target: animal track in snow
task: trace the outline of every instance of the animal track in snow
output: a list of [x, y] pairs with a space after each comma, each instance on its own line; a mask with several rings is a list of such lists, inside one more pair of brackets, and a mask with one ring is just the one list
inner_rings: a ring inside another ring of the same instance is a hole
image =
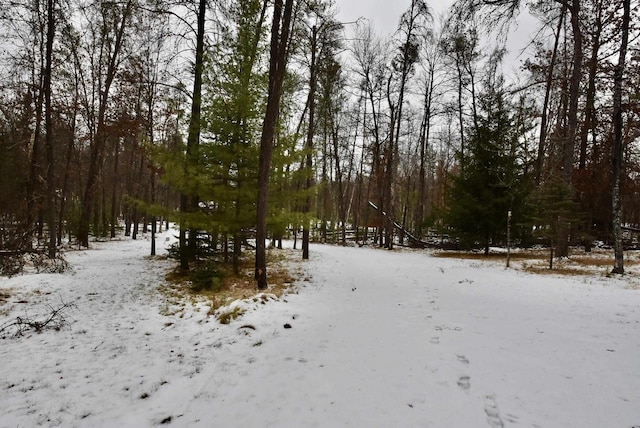
[[437, 331], [449, 330], [450, 331], [462, 331], [462, 328], [457, 326], [452, 327], [444, 325], [438, 325], [433, 328]]
[[457, 355], [457, 360], [462, 363], [465, 364], [469, 364], [469, 360], [463, 355]]
[[495, 428], [500, 428], [504, 427], [504, 423], [500, 416], [498, 406], [494, 396], [488, 395], [484, 397], [485, 406], [484, 409], [487, 416], [487, 421], [490, 427]]
[[466, 390], [470, 389], [470, 377], [465, 375], [460, 377], [457, 382], [458, 385], [461, 389]]

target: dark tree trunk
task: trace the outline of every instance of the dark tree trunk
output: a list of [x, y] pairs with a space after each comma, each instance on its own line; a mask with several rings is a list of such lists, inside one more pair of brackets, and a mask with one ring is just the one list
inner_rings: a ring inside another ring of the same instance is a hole
[[[318, 29], [314, 25], [312, 29], [311, 52], [310, 79], [310, 86], [307, 104], [309, 108], [309, 118], [306, 142], [305, 141], [306, 159], [305, 167], [306, 177], [306, 181], [305, 188], [307, 192], [305, 200], [304, 212], [307, 214], [311, 212], [311, 197], [309, 193], [313, 183], [313, 163], [312, 159], [313, 153], [313, 139], [315, 131], [315, 96], [317, 79], [316, 66], [317, 35]], [[303, 225], [302, 248], [302, 256], [303, 260], [309, 259], [309, 243], [310, 239], [309, 222], [305, 221]]]
[[[68, 194], [69, 180], [71, 160], [73, 154], [75, 134], [77, 109], [75, 107], [71, 121], [71, 128], [66, 153], [64, 175], [61, 194], [61, 200], [59, 210], [57, 234], [58, 232], [58, 245], [62, 245], [62, 239], [63, 223], [66, 212], [66, 202]], [[75, 99], [77, 99], [77, 90], [76, 92]]]
[[267, 289], [266, 246], [265, 242], [267, 235], [266, 226], [268, 190], [272, 152], [283, 82], [285, 77], [290, 27], [293, 5], [293, 0], [286, 0], [283, 13], [283, 0], [275, 0], [271, 35], [269, 81], [268, 97], [260, 144], [256, 230], [256, 248], [255, 277], [259, 289]]
[[29, 172], [29, 178], [27, 182], [26, 197], [27, 201], [27, 210], [26, 227], [29, 232], [30, 238], [28, 244], [30, 249], [34, 230], [34, 213], [39, 210], [41, 202], [41, 192], [37, 183], [40, 172], [41, 128], [42, 130], [42, 113], [44, 101], [43, 80], [42, 75], [38, 83], [35, 107], [35, 127], [33, 135], [33, 140]]
[[[194, 72], [194, 84], [190, 119], [186, 150], [185, 173], [185, 181], [189, 181], [189, 166], [197, 164], [199, 160], [199, 144], [201, 128], [201, 112], [204, 54], [204, 41], [206, 6], [206, 0], [199, 0], [197, 23], [196, 46]], [[191, 226], [187, 227], [184, 217], [197, 209], [198, 201], [198, 195], [182, 193], [180, 199], [180, 210], [183, 217], [180, 227], [180, 236], [179, 240], [180, 252], [180, 267], [184, 270], [189, 270], [189, 262], [195, 259], [197, 244], [197, 230]]]
[[[151, 245], [150, 256], [156, 256], [156, 245], [155, 238], [156, 240], [157, 222], [156, 215], [152, 215], [151, 220]], [[156, 184], [155, 171], [152, 171], [151, 178], [151, 204], [153, 205], [155, 202]]]
[[55, 33], [54, 0], [47, 0], [47, 25], [46, 54], [44, 78], [45, 108], [45, 119], [47, 170], [47, 212], [49, 232], [48, 254], [49, 258], [54, 258], [56, 254], [56, 208], [55, 199], [54, 164], [53, 129], [52, 120], [51, 89], [52, 60], [53, 52], [53, 44]]
[[458, 123], [460, 130], [460, 164], [461, 172], [465, 171], [464, 170], [465, 147], [464, 126], [463, 96], [463, 76], [460, 61], [457, 54], [456, 58], [457, 80], [457, 91], [458, 113]]
[[614, 96], [613, 101], [614, 105], [613, 112], [614, 137], [613, 160], [613, 185], [612, 198], [613, 220], [613, 236], [615, 261], [612, 273], [619, 274], [624, 274], [624, 258], [622, 238], [622, 207], [620, 195], [620, 189], [623, 167], [624, 146], [622, 133], [623, 129], [623, 116], [622, 95], [626, 56], [628, 44], [630, 17], [630, 0], [623, 0], [623, 18], [621, 31], [622, 33], [618, 63], [614, 72]]
[[555, 65], [557, 58], [557, 53], [563, 24], [566, 11], [566, 3], [563, 3], [562, 10], [560, 15], [556, 32], [552, 54], [546, 81], [545, 94], [541, 115], [540, 133], [539, 135], [537, 156], [535, 166], [535, 178], [536, 184], [541, 184], [542, 171], [545, 154], [547, 128], [548, 114], [548, 109], [553, 80]]
[[579, 169], [582, 170], [586, 168], [586, 164], [588, 147], [588, 138], [590, 130], [595, 130], [595, 106], [596, 84], [596, 76], [598, 68], [598, 55], [601, 43], [602, 23], [602, 2], [598, 1], [595, 5], [597, 12], [595, 26], [592, 39], [592, 51], [589, 63], [588, 78], [588, 86], [586, 94], [585, 116], [583, 125], [580, 134]]
[[[381, 225], [381, 229], [384, 224], [384, 247], [390, 250], [393, 249], [393, 232], [392, 218], [393, 214], [392, 205], [392, 188], [394, 173], [395, 131], [395, 121], [397, 117], [396, 107], [392, 102], [390, 98], [390, 81], [390, 77], [387, 92], [391, 119], [389, 140], [386, 147], [385, 152], [386, 167], [385, 171], [383, 193], [382, 200], [384, 204], [380, 208], [383, 213], [387, 212]], [[381, 234], [381, 245], [382, 243], [382, 232]]]
[[333, 151], [336, 168], [336, 179], [338, 188], [337, 190], [338, 206], [339, 220], [341, 224], [341, 231], [340, 240], [342, 245], [346, 245], [346, 231], [347, 211], [343, 179], [342, 174], [343, 174], [340, 162], [338, 138], [339, 139], [337, 126], [333, 124], [333, 120], [331, 120], [331, 134]]
[[420, 147], [420, 164], [418, 190], [418, 200], [416, 210], [415, 226], [416, 234], [417, 239], [422, 239], [422, 228], [424, 221], [424, 208], [426, 200], [426, 160], [427, 152], [430, 136], [431, 126], [432, 104], [433, 99], [435, 70], [432, 64], [429, 69], [429, 81], [425, 89], [424, 106], [424, 116], [421, 124], [419, 141]]
[[[569, 84], [569, 101], [567, 121], [567, 131], [563, 143], [562, 154], [563, 158], [562, 169], [562, 178], [568, 188], [572, 188], [572, 178], [576, 140], [578, 125], [578, 114], [579, 100], [581, 95], [580, 90], [580, 85], [583, 55], [582, 46], [582, 33], [580, 25], [580, 0], [573, 0], [570, 10], [574, 44], [573, 48], [572, 69]], [[569, 252], [569, 245], [570, 227], [563, 225], [560, 230], [557, 252], [557, 257], [567, 257]]]
[[115, 142], [114, 159], [114, 163], [112, 181], [111, 205], [110, 220], [110, 238], [112, 239], [116, 237], [116, 231], [117, 215], [118, 207], [117, 198], [118, 176], [119, 152], [119, 141], [117, 138]]
[[233, 237], [233, 250], [232, 265], [234, 274], [237, 275], [240, 273], [240, 262], [241, 248], [242, 238], [240, 234], [236, 233]]

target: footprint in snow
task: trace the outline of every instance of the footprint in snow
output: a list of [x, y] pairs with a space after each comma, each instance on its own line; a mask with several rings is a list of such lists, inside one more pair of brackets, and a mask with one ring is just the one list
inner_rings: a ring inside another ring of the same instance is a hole
[[470, 389], [470, 377], [468, 376], [462, 376], [458, 379], [457, 383], [460, 388], [464, 390], [466, 390]]
[[487, 416], [487, 421], [490, 427], [495, 428], [500, 428], [504, 427], [504, 422], [500, 416], [498, 406], [494, 396], [490, 395], [484, 396], [485, 405], [484, 409]]
[[458, 361], [464, 364], [469, 364], [469, 360], [463, 355], [457, 355], [457, 357]]

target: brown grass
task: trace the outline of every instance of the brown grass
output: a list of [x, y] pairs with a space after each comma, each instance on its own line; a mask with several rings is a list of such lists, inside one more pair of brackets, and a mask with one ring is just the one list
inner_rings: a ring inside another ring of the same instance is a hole
[[[441, 251], [433, 254], [437, 257], [459, 259], [486, 261], [493, 261], [506, 260], [507, 254], [505, 253], [490, 253], [486, 255], [482, 252], [449, 251]], [[543, 260], [549, 257], [548, 253], [543, 250], [528, 250], [525, 252], [520, 251], [510, 254], [510, 260]]]
[[[189, 286], [189, 276], [177, 268], [166, 275], [168, 283], [163, 291], [172, 305], [184, 306], [184, 301], [190, 301], [194, 303], [198, 301], [207, 301], [210, 307], [209, 314], [213, 314], [217, 309], [236, 300], [249, 299], [259, 293], [254, 278], [254, 259], [252, 253], [247, 253], [240, 261], [239, 274], [234, 274], [231, 265], [222, 262], [215, 264], [221, 273], [216, 291], [206, 290], [197, 291]], [[288, 250], [270, 250], [267, 255], [268, 277], [269, 286], [266, 292], [279, 298], [284, 294], [290, 291], [297, 277], [301, 279], [303, 274], [300, 267], [291, 266], [293, 252]], [[222, 315], [221, 322], [226, 323], [241, 315], [241, 311], [233, 311]], [[181, 311], [179, 307], [177, 311], [165, 310], [169, 316]]]
[[4, 290], [0, 290], [0, 304], [2, 304], [6, 303], [6, 302], [10, 296], [10, 294], [8, 291]]
[[575, 267], [569, 267], [565, 266], [555, 267], [555, 265], [553, 269], [549, 269], [548, 265], [525, 265], [521, 267], [522, 271], [531, 273], [540, 274], [545, 274], [573, 276], [591, 275], [599, 273], [591, 269], [583, 269]]
[[[518, 250], [510, 255], [512, 267], [526, 272], [538, 274], [548, 274], [574, 276], [595, 275], [602, 274], [607, 275], [613, 266], [614, 258], [611, 251], [597, 250], [590, 253], [585, 253], [576, 249], [567, 259], [554, 260], [553, 269], [549, 269], [549, 249], [537, 250]], [[436, 257], [483, 261], [491, 263], [506, 261], [506, 253], [491, 253], [487, 256], [480, 252], [446, 251], [435, 253]], [[625, 267], [640, 266], [640, 259], [636, 253], [629, 252], [625, 254]]]

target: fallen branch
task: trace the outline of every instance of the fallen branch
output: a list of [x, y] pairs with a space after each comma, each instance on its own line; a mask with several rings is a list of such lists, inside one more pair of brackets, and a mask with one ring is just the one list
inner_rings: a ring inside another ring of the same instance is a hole
[[16, 317], [16, 319], [0, 325], [0, 333], [4, 339], [5, 338], [4, 333], [13, 329], [14, 331], [12, 337], [19, 337], [28, 331], [33, 330], [39, 333], [46, 329], [52, 329], [57, 331], [67, 324], [66, 314], [65, 313], [67, 309], [77, 306], [73, 303], [64, 303], [64, 301], [61, 306], [55, 308], [49, 305], [47, 305], [50, 311], [47, 316], [40, 320], [32, 318], [25, 312], [25, 317]]

